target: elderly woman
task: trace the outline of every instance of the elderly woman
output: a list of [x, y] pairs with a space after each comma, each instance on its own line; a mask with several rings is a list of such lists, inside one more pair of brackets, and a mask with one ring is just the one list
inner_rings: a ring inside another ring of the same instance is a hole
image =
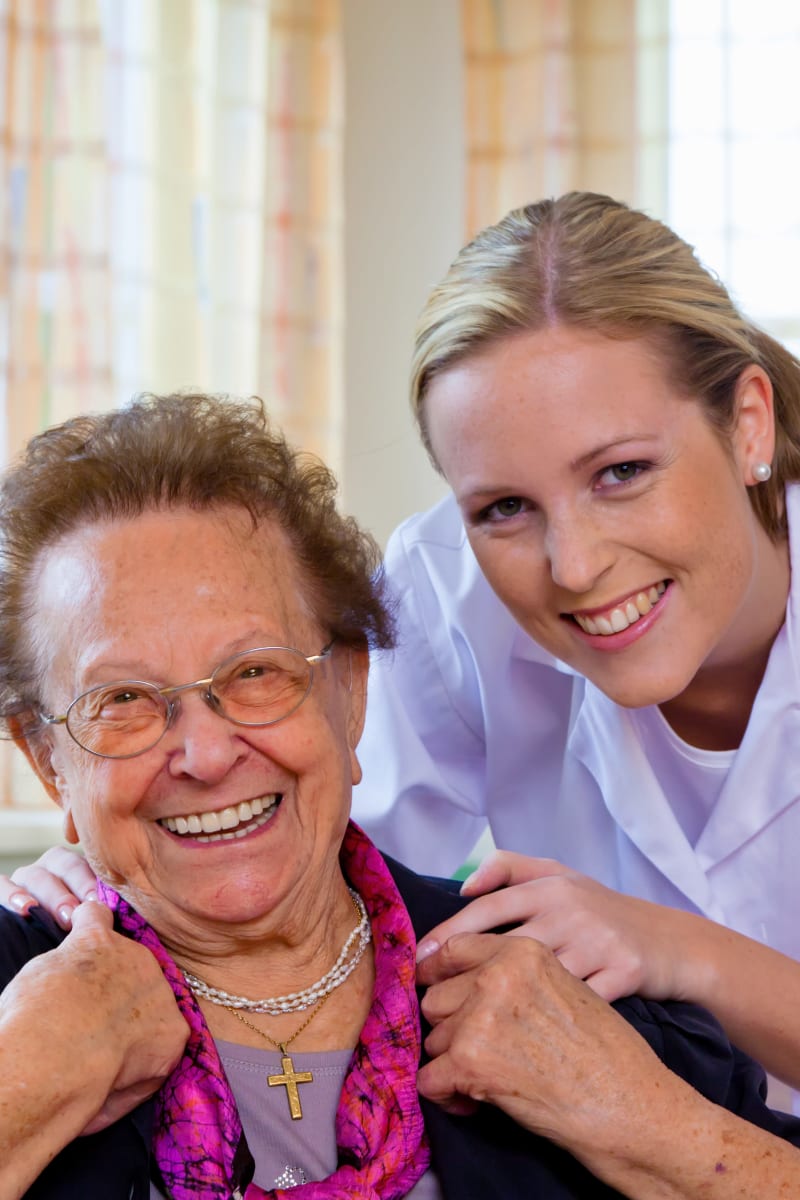
[[[458, 910], [458, 896], [383, 859], [348, 816], [365, 704], [368, 647], [391, 643], [372, 542], [334, 509], [334, 482], [321, 465], [298, 457], [271, 431], [260, 407], [199, 396], [144, 398], [121, 412], [70, 422], [33, 440], [24, 459], [7, 475], [0, 499], [0, 701], [5, 721], [63, 813], [67, 837], [85, 848], [105, 906], [86, 905], [68, 936], [40, 919], [1, 914], [0, 1197], [255, 1199], [291, 1188], [306, 1197], [612, 1197], [595, 1173], [631, 1196], [723, 1196], [726, 1182], [788, 1187], [799, 1178], [796, 1152], [764, 1129], [800, 1140], [798, 1125], [763, 1108], [760, 1073], [698, 1009], [623, 1000], [615, 1013], [530, 938], [459, 938], [425, 963], [438, 980], [423, 1002], [433, 1029], [420, 1027], [414, 969], [415, 937]], [[528, 1002], [509, 1011], [503, 1000], [527, 981]], [[433, 1060], [424, 1066], [416, 1093], [423, 1036]], [[756, 1130], [716, 1105], [726, 1106], [764, 1127]], [[702, 1100], [678, 1075], [715, 1101]]]

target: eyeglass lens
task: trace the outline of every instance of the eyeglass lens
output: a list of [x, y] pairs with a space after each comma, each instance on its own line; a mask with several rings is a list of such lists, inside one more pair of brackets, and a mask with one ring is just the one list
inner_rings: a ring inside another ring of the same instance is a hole
[[[67, 727], [75, 741], [90, 752], [108, 757], [128, 757], [144, 751], [157, 743], [167, 727], [175, 701], [170, 702], [170, 691], [181, 692], [182, 687], [160, 689], [153, 684], [135, 681], [117, 681], [96, 687], [76, 699], [68, 710]], [[261, 726], [275, 723], [289, 716], [305, 699], [312, 682], [312, 667], [300, 652], [289, 648], [269, 648], [250, 651], [226, 660], [213, 674], [208, 690], [217, 712], [236, 724]]]

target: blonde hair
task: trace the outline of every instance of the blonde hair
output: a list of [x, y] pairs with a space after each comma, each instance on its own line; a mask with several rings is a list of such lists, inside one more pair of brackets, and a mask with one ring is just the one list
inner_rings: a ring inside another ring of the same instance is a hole
[[721, 282], [699, 262], [692, 248], [664, 224], [604, 195], [574, 192], [516, 209], [497, 224], [483, 230], [457, 256], [444, 279], [431, 293], [417, 324], [411, 379], [411, 401], [425, 446], [438, 469], [426, 422], [425, 397], [433, 378], [504, 337], [560, 323], [620, 338], [650, 337], [661, 350], [675, 386], [701, 401], [712, 424], [725, 436], [735, 427], [735, 385], [742, 371], [752, 363], [763, 368], [772, 382], [775, 400], [776, 440], [772, 480], [748, 491], [758, 518], [773, 540], [786, 534], [783, 485], [800, 477], [800, 362], [781, 345], [740, 314]]

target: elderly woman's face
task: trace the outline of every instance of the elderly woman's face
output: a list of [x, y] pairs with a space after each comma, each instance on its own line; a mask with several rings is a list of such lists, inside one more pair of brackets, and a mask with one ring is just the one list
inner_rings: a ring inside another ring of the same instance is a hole
[[[53, 789], [94, 868], [161, 930], [177, 934], [210, 919], [224, 923], [265, 919], [302, 902], [304, 893], [318, 893], [337, 869], [338, 850], [348, 818], [351, 786], [359, 776], [354, 753], [363, 717], [366, 659], [340, 646], [316, 668], [310, 694], [291, 716], [267, 728], [237, 726], [209, 708], [198, 689], [181, 693], [179, 711], [161, 741], [143, 753], [128, 759], [102, 759], [77, 746], [63, 725], [48, 732]], [[208, 677], [227, 657], [259, 646], [293, 646], [306, 655], [318, 654], [330, 638], [311, 613], [295, 558], [279, 527], [266, 521], [254, 532], [249, 517], [239, 511], [197, 512], [181, 509], [146, 513], [138, 518], [92, 525], [76, 531], [45, 552], [33, 590], [36, 599], [33, 634], [51, 664], [46, 673], [42, 701], [50, 712], [63, 713], [74, 698], [97, 684], [139, 679], [166, 686]], [[183, 818], [195, 830], [206, 814], [234, 810], [239, 836], [217, 840], [204, 831], [176, 833], [174, 818]]]

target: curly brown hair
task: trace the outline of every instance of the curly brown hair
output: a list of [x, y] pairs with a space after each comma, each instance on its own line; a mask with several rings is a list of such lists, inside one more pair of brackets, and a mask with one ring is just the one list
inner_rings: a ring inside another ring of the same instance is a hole
[[265, 518], [277, 521], [289, 538], [308, 589], [307, 597], [320, 624], [335, 640], [354, 647], [389, 648], [394, 640], [393, 616], [386, 600], [380, 550], [373, 538], [336, 508], [336, 478], [318, 458], [293, 449], [270, 421], [260, 399], [241, 400], [219, 395], [181, 393], [163, 396], [143, 394], [119, 410], [75, 418], [35, 436], [0, 482], [0, 722], [35, 712], [40, 698], [35, 656], [27, 635], [31, 612], [30, 581], [38, 559], [45, 549], [81, 525], [110, 519], [135, 517], [148, 510], [181, 507], [203, 510], [235, 505], [246, 510], [255, 525]]

